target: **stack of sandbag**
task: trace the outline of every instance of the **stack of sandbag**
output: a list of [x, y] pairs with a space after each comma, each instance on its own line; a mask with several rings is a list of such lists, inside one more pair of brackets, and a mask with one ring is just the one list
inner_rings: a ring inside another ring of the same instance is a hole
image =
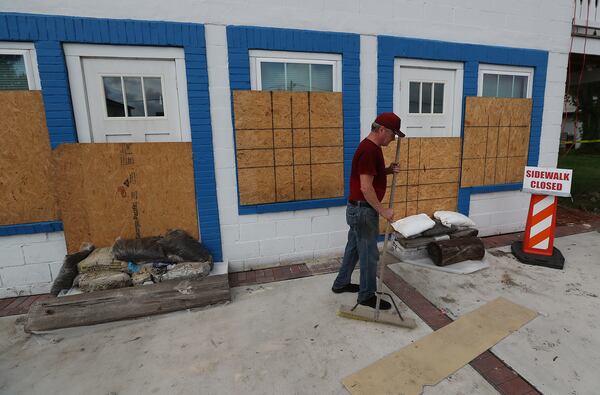
[[62, 289], [77, 287], [84, 292], [89, 292], [135, 285], [149, 284], [169, 280], [180, 279], [197, 279], [207, 276], [213, 267], [213, 259], [208, 250], [200, 243], [183, 230], [171, 230], [163, 236], [156, 236], [137, 239], [119, 239], [110, 247], [94, 249], [91, 245], [86, 247], [76, 254], [67, 255], [59, 276], [53, 285], [52, 292], [57, 295]]
[[443, 243], [449, 240], [471, 238], [477, 238], [478, 232], [473, 221], [467, 217], [459, 213], [447, 211], [435, 211], [433, 219], [425, 214], [419, 214], [403, 218], [393, 223], [392, 226], [395, 230], [392, 244], [391, 253], [400, 259], [405, 260], [418, 259], [427, 257], [431, 255], [428, 250], [428, 246], [433, 243]]

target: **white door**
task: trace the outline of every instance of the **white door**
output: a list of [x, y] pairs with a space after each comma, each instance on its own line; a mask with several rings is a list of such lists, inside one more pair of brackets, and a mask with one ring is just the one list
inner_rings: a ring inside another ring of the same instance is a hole
[[455, 63], [428, 61], [406, 60], [398, 59], [396, 63], [395, 78], [394, 107], [402, 120], [402, 127], [409, 137], [441, 137], [460, 136], [461, 99], [462, 95], [462, 64]]
[[175, 60], [158, 60], [111, 58], [82, 58], [81, 62], [89, 115], [92, 142], [137, 142], [182, 141], [181, 124], [177, 88], [177, 76]]

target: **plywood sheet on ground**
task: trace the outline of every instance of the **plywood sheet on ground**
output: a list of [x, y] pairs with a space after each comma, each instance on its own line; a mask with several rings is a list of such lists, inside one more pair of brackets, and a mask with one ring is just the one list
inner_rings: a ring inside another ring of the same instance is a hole
[[[399, 163], [401, 171], [397, 174], [396, 189], [394, 196], [394, 220], [422, 212], [431, 215], [438, 210], [456, 210], [459, 184], [459, 175], [461, 163], [461, 139], [454, 137], [444, 138], [438, 137], [436, 138], [404, 138], [400, 140], [400, 156]], [[388, 147], [383, 147], [385, 162], [389, 164], [395, 160], [396, 142], [392, 142]], [[388, 205], [391, 195], [392, 175], [387, 179], [388, 187], [383, 202]], [[384, 233], [386, 221], [380, 217], [380, 233]]]
[[424, 385], [434, 385], [463, 366], [513, 332], [537, 316], [536, 312], [500, 297], [465, 315], [450, 324], [359, 371], [343, 379], [342, 383], [352, 395], [369, 394], [398, 394], [413, 395], [421, 394]]
[[64, 227], [68, 253], [78, 250], [82, 242], [93, 242], [97, 247], [110, 246], [117, 237], [134, 238], [161, 234], [172, 228], [182, 228], [198, 239], [198, 228], [191, 147], [191, 143], [142, 143], [138, 144], [70, 144], [60, 146], [54, 153], [56, 168], [55, 178]]
[[524, 99], [480, 97], [467, 97], [466, 101], [464, 138], [462, 159], [461, 186], [464, 187], [522, 182], [523, 172], [522, 164], [527, 162], [530, 133], [530, 124], [532, 99]]
[[51, 177], [51, 151], [43, 103], [40, 91], [1, 91], [0, 96], [0, 106], [2, 113], [0, 120], [0, 199], [0, 225], [5, 225], [49, 221], [59, 219], [57, 203]]
[[343, 162], [343, 114], [341, 93], [323, 92], [290, 92], [234, 91], [234, 109], [239, 197], [241, 205], [249, 205], [343, 196], [344, 183]]

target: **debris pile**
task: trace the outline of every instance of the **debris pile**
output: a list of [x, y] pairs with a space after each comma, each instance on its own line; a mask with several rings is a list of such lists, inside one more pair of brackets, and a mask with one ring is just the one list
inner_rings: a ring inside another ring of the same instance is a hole
[[87, 292], [157, 283], [162, 281], [187, 279], [192, 280], [207, 276], [213, 268], [213, 259], [208, 250], [200, 243], [183, 230], [176, 229], [168, 232], [162, 236], [155, 236], [136, 239], [117, 239], [112, 247], [96, 248], [91, 245], [84, 246], [80, 252], [66, 256], [62, 268], [53, 285], [51, 293], [57, 295], [63, 290], [70, 290], [68, 293]]

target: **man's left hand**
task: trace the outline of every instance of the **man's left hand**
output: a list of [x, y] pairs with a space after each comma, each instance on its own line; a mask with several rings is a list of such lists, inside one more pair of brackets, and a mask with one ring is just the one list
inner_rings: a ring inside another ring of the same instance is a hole
[[386, 173], [388, 174], [399, 173], [400, 171], [400, 167], [398, 163], [391, 163], [386, 169]]

